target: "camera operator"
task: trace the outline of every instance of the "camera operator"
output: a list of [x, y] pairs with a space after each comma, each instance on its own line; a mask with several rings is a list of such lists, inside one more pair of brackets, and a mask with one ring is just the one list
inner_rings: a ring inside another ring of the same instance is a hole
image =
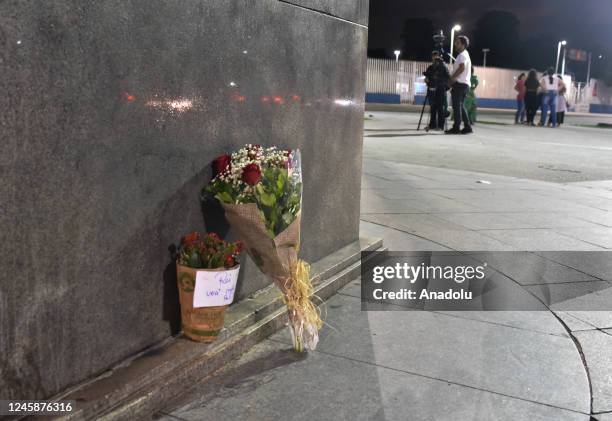
[[[465, 36], [459, 36], [454, 43], [454, 47], [458, 54], [457, 55], [449, 85], [452, 89], [451, 95], [454, 119], [454, 124], [452, 129], [445, 132], [448, 134], [467, 134], [472, 133], [471, 122], [465, 108], [465, 102], [466, 96], [471, 86], [472, 63], [467, 49], [469, 46], [469, 39]], [[460, 131], [461, 121], [464, 123], [464, 129]]]
[[429, 130], [444, 130], [445, 122], [446, 117], [444, 107], [450, 74], [448, 69], [443, 61], [440, 51], [432, 51], [432, 63], [424, 73], [428, 89], [427, 95], [430, 106], [430, 119]]

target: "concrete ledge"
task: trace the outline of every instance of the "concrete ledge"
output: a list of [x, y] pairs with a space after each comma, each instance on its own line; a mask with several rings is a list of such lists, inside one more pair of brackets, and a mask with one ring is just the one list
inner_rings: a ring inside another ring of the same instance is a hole
[[[169, 401], [246, 351], [260, 341], [286, 325], [286, 308], [277, 289], [272, 284], [252, 296], [231, 306], [226, 313], [226, 326], [214, 344], [202, 344], [190, 341], [181, 336], [172, 338], [135, 356], [110, 370], [97, 378], [54, 398], [77, 401], [77, 411], [59, 419], [72, 420], [102, 419], [107, 420], [130, 420], [148, 417], [164, 406]], [[312, 264], [311, 271], [316, 296], [325, 300], [353, 279], [360, 275], [361, 252], [380, 249], [382, 245], [382, 239], [363, 238]]]

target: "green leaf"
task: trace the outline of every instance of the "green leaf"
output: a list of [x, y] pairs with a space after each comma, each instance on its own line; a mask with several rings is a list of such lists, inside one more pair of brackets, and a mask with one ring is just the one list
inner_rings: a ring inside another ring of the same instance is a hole
[[256, 189], [257, 196], [260, 202], [265, 206], [271, 207], [275, 205], [276, 203], [276, 198], [274, 194], [266, 192], [264, 188], [262, 186], [258, 185]]
[[201, 261], [200, 257], [198, 253], [194, 251], [189, 257], [188, 266], [192, 268], [200, 268], [201, 266]]
[[228, 192], [223, 191], [216, 193], [216, 198], [220, 201], [224, 203], [228, 203], [229, 204], [234, 203], [234, 201], [232, 197]]

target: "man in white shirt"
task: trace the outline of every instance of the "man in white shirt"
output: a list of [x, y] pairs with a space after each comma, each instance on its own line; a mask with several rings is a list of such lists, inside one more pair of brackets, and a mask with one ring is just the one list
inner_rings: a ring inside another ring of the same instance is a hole
[[[451, 93], [454, 118], [454, 123], [453, 128], [445, 132], [447, 134], [467, 134], [472, 133], [471, 123], [464, 105], [465, 99], [471, 85], [472, 63], [467, 49], [469, 46], [469, 39], [465, 36], [459, 36], [454, 43], [454, 48], [457, 53], [449, 85], [452, 89]], [[461, 120], [464, 124], [464, 129], [461, 131]]]

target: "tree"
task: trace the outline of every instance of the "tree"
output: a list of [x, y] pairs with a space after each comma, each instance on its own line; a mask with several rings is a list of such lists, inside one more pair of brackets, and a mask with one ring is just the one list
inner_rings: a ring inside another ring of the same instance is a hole
[[401, 36], [403, 42], [402, 57], [404, 59], [424, 61], [429, 61], [431, 57], [431, 53], [434, 47], [433, 41], [434, 29], [433, 23], [430, 19], [424, 18], [414, 18], [412, 19], [407, 19], [404, 24]]
[[495, 67], [518, 67], [520, 54], [520, 40], [519, 36], [520, 22], [516, 15], [509, 12], [501, 11], [489, 11], [479, 18], [475, 25], [474, 35], [472, 51], [472, 56], [475, 63], [482, 64], [482, 49], [488, 48], [491, 50], [487, 56], [487, 65]]

